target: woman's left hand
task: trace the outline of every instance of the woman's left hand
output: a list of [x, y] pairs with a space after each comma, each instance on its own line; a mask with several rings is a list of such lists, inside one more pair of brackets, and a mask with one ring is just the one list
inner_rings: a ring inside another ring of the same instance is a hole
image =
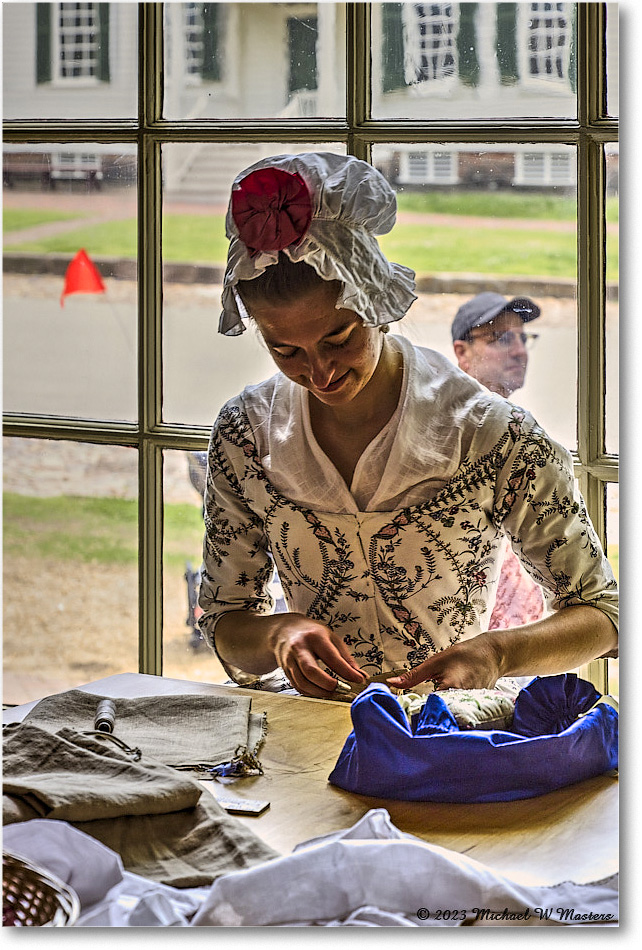
[[436, 654], [406, 673], [386, 680], [389, 686], [399, 689], [409, 689], [423, 682], [433, 681], [437, 689], [460, 688], [466, 689], [483, 688], [492, 688], [501, 674], [499, 654], [495, 647], [492, 635], [481, 634], [476, 637], [454, 645]]

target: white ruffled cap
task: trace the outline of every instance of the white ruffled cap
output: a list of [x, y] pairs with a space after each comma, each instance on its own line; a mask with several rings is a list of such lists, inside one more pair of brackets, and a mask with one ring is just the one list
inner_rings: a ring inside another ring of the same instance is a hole
[[[402, 319], [415, 299], [415, 272], [405, 266], [389, 262], [380, 249], [375, 235], [389, 233], [396, 220], [396, 195], [384, 177], [371, 165], [353, 157], [326, 153], [271, 156], [251, 166], [234, 178], [232, 192], [249, 173], [264, 168], [274, 168], [301, 175], [312, 197], [313, 211], [310, 227], [300, 241], [284, 249], [284, 253], [294, 262], [303, 261], [312, 266], [323, 280], [342, 282], [343, 286], [335, 307], [349, 309], [359, 314], [367, 326], [379, 326]], [[238, 281], [255, 279], [278, 260], [278, 252], [251, 252], [241, 240], [229, 202], [226, 220], [226, 234], [230, 241], [222, 295], [223, 310], [219, 322], [219, 332], [229, 336], [238, 335], [246, 329], [235, 287]]]

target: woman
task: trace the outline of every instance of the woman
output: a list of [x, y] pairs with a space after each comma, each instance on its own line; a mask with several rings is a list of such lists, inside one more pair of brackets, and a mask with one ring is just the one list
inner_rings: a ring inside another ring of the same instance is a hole
[[[240, 334], [251, 317], [281, 372], [225, 404], [210, 440], [205, 510], [206, 530], [200, 625], [232, 678], [246, 686], [279, 666], [299, 693], [331, 698], [338, 678], [357, 684], [385, 671], [408, 670], [387, 680], [391, 686], [408, 689], [429, 679], [441, 688], [491, 687], [500, 676], [559, 673], [617, 651], [617, 593], [614, 579], [575, 487], [570, 456], [544, 434], [528, 414], [485, 389], [441, 356], [387, 333], [389, 323], [402, 318], [415, 298], [413, 271], [385, 260], [374, 236], [391, 230], [397, 213], [394, 193], [376, 169], [352, 157], [313, 153], [268, 158], [240, 174], [234, 182], [227, 221], [230, 243], [219, 330], [228, 335]], [[547, 595], [553, 615], [516, 629], [487, 631], [506, 537]], [[274, 614], [268, 587], [276, 565], [290, 612]]]

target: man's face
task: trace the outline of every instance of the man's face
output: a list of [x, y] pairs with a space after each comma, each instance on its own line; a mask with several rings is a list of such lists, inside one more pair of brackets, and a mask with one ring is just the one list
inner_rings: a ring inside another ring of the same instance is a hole
[[528, 360], [525, 342], [523, 321], [519, 315], [511, 311], [507, 311], [500, 314], [490, 323], [471, 329], [471, 341], [455, 341], [453, 345], [460, 368], [491, 390], [505, 397], [509, 397], [512, 393], [523, 386]]

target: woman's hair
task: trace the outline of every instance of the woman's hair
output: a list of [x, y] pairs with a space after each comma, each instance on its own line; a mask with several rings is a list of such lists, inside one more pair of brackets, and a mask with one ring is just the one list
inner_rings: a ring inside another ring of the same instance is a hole
[[[285, 253], [279, 251], [279, 258], [277, 263], [266, 268], [264, 272], [252, 280], [242, 280], [237, 283], [236, 288], [247, 311], [251, 314], [252, 304], [265, 303], [272, 305], [283, 303], [291, 303], [322, 287], [327, 286], [329, 282], [323, 280], [312, 266], [303, 261], [294, 263]], [[339, 281], [332, 281], [336, 285], [338, 298], [341, 285]]]

